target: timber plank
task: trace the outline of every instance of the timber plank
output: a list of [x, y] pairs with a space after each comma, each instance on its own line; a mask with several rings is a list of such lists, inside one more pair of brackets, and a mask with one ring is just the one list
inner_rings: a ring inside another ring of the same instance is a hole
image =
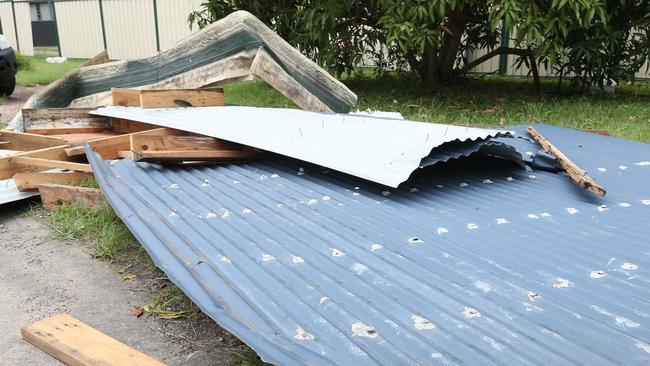
[[201, 90], [193, 89], [171, 89], [167, 90], [142, 90], [140, 96], [140, 106], [145, 109], [152, 108], [167, 108], [190, 107], [221, 106], [225, 105], [223, 89], [205, 89]]
[[130, 150], [130, 140], [132, 135], [137, 134], [159, 135], [168, 136], [187, 135], [187, 132], [166, 128], [158, 128], [156, 129], [109, 137], [88, 142], [88, 144], [92, 149], [94, 151], [100, 154], [104, 160], [113, 160], [119, 158], [119, 151], [126, 151]]
[[38, 190], [39, 185], [48, 183], [66, 185], [79, 185], [83, 180], [92, 176], [93, 175], [81, 172], [37, 172], [35, 173], [18, 173], [13, 176], [13, 178], [19, 191], [23, 191]]
[[112, 104], [117, 106], [140, 107], [140, 96], [141, 90], [134, 89], [120, 88], [111, 88], [112, 100]]
[[262, 154], [258, 151], [252, 150], [185, 150], [173, 151], [147, 151], [135, 152], [135, 156], [134, 161], [179, 161], [198, 160], [221, 161], [234, 161], [247, 160], [259, 157]]
[[184, 150], [208, 150], [231, 149], [237, 146], [244, 146], [238, 144], [210, 137], [198, 136], [166, 136], [143, 134], [131, 135], [131, 150], [135, 152], [148, 151]]
[[28, 151], [63, 145], [66, 144], [65, 140], [57, 137], [45, 136], [37, 134], [1, 130], [0, 133], [0, 140], [9, 142], [3, 145], [3, 149], [22, 151]]
[[41, 197], [41, 200], [44, 208], [49, 209], [55, 209], [63, 204], [71, 204], [80, 203], [88, 207], [94, 207], [104, 202], [104, 198], [99, 188], [89, 188], [76, 186], [45, 183], [38, 186], [38, 190]]
[[[65, 161], [70, 160], [65, 150], [70, 147], [67, 145], [63, 145], [59, 146], [24, 152], [21, 152], [10, 156], [0, 157], [0, 180], [5, 179], [10, 179], [14, 174], [22, 172], [32, 172], [36, 169], [32, 166], [17, 164], [11, 160], [16, 157], [27, 157]], [[46, 168], [38, 168], [35, 170], [39, 171], [46, 170]]]
[[14, 164], [21, 165], [38, 168], [47, 168], [49, 169], [54, 168], [65, 169], [83, 172], [92, 172], [92, 169], [89, 164], [78, 163], [72, 162], [39, 158], [23, 156], [10, 156], [9, 161]]
[[54, 357], [71, 366], [88, 366], [92, 365], [117, 366], [164, 366], [164, 364], [122, 343], [66, 314], [60, 314], [22, 328], [21, 333], [24, 339]]
[[60, 135], [75, 134], [96, 133], [100, 133], [104, 132], [109, 128], [105, 127], [60, 127], [56, 128], [30, 128], [26, 130], [27, 133], [43, 135]]

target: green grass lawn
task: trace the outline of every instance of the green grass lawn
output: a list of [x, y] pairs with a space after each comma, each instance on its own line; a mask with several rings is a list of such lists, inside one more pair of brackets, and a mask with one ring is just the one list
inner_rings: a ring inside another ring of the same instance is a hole
[[[543, 92], [539, 95], [534, 92], [532, 81], [524, 79], [488, 77], [464, 80], [454, 87], [443, 87], [433, 90], [420, 87], [416, 80], [391, 77], [364, 77], [343, 80], [359, 97], [358, 105], [354, 108], [401, 112], [406, 118], [421, 121], [467, 125], [485, 125], [542, 123], [573, 128], [587, 128], [612, 130], [616, 136], [650, 143], [650, 83], [644, 82], [620, 87], [614, 95], [599, 95], [578, 93], [559, 95], [555, 92], [556, 82], [549, 80], [542, 82]], [[292, 103], [261, 80], [225, 85], [226, 102], [234, 104], [279, 107], [296, 107]], [[564, 86], [563, 91], [571, 92], [570, 87]]]
[[35, 57], [28, 57], [31, 65], [29, 69], [25, 69], [19, 70], [16, 76], [17, 85], [25, 86], [46, 85], [59, 78], [85, 62], [85, 59], [67, 59], [64, 63], [58, 64], [51, 64], [46, 62], [45, 58]]

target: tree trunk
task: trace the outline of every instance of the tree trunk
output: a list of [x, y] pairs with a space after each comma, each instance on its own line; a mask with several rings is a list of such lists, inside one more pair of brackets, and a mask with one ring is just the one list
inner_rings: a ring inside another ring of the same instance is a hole
[[453, 82], [454, 74], [454, 67], [461, 44], [461, 38], [465, 30], [467, 22], [461, 12], [457, 14], [451, 14], [449, 20], [446, 24], [446, 28], [443, 37], [442, 45], [438, 55], [439, 60], [438, 65], [438, 82], [444, 85], [448, 85]]

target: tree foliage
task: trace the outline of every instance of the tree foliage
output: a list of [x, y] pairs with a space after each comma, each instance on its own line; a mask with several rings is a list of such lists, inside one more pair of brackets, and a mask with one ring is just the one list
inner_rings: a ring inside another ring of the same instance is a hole
[[[189, 21], [202, 27], [221, 18], [235, 10], [247, 10], [258, 17], [289, 42], [321, 64], [338, 73], [353, 72], [363, 57], [371, 57], [381, 69], [407, 68], [418, 73], [423, 81], [430, 85], [451, 83], [476, 65], [500, 54], [513, 54], [517, 56], [516, 67], [527, 66], [535, 70], [538, 63], [561, 74], [572, 74], [582, 84], [601, 83], [605, 80], [633, 80], [634, 75], [650, 58], [650, 2], [646, 0], [360, 0], [335, 1], [314, 0], [208, 0], [203, 3], [201, 10], [190, 14]], [[467, 55], [474, 49], [487, 49], [489, 54], [477, 60], [468, 60]], [[503, 43], [502, 34], [508, 35], [507, 43]]]

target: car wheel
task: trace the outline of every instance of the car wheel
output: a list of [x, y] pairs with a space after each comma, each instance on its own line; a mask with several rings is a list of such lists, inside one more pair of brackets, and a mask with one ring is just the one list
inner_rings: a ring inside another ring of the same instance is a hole
[[16, 84], [16, 81], [14, 77], [9, 83], [4, 85], [0, 86], [0, 94], [4, 96], [9, 96], [14, 92]]

